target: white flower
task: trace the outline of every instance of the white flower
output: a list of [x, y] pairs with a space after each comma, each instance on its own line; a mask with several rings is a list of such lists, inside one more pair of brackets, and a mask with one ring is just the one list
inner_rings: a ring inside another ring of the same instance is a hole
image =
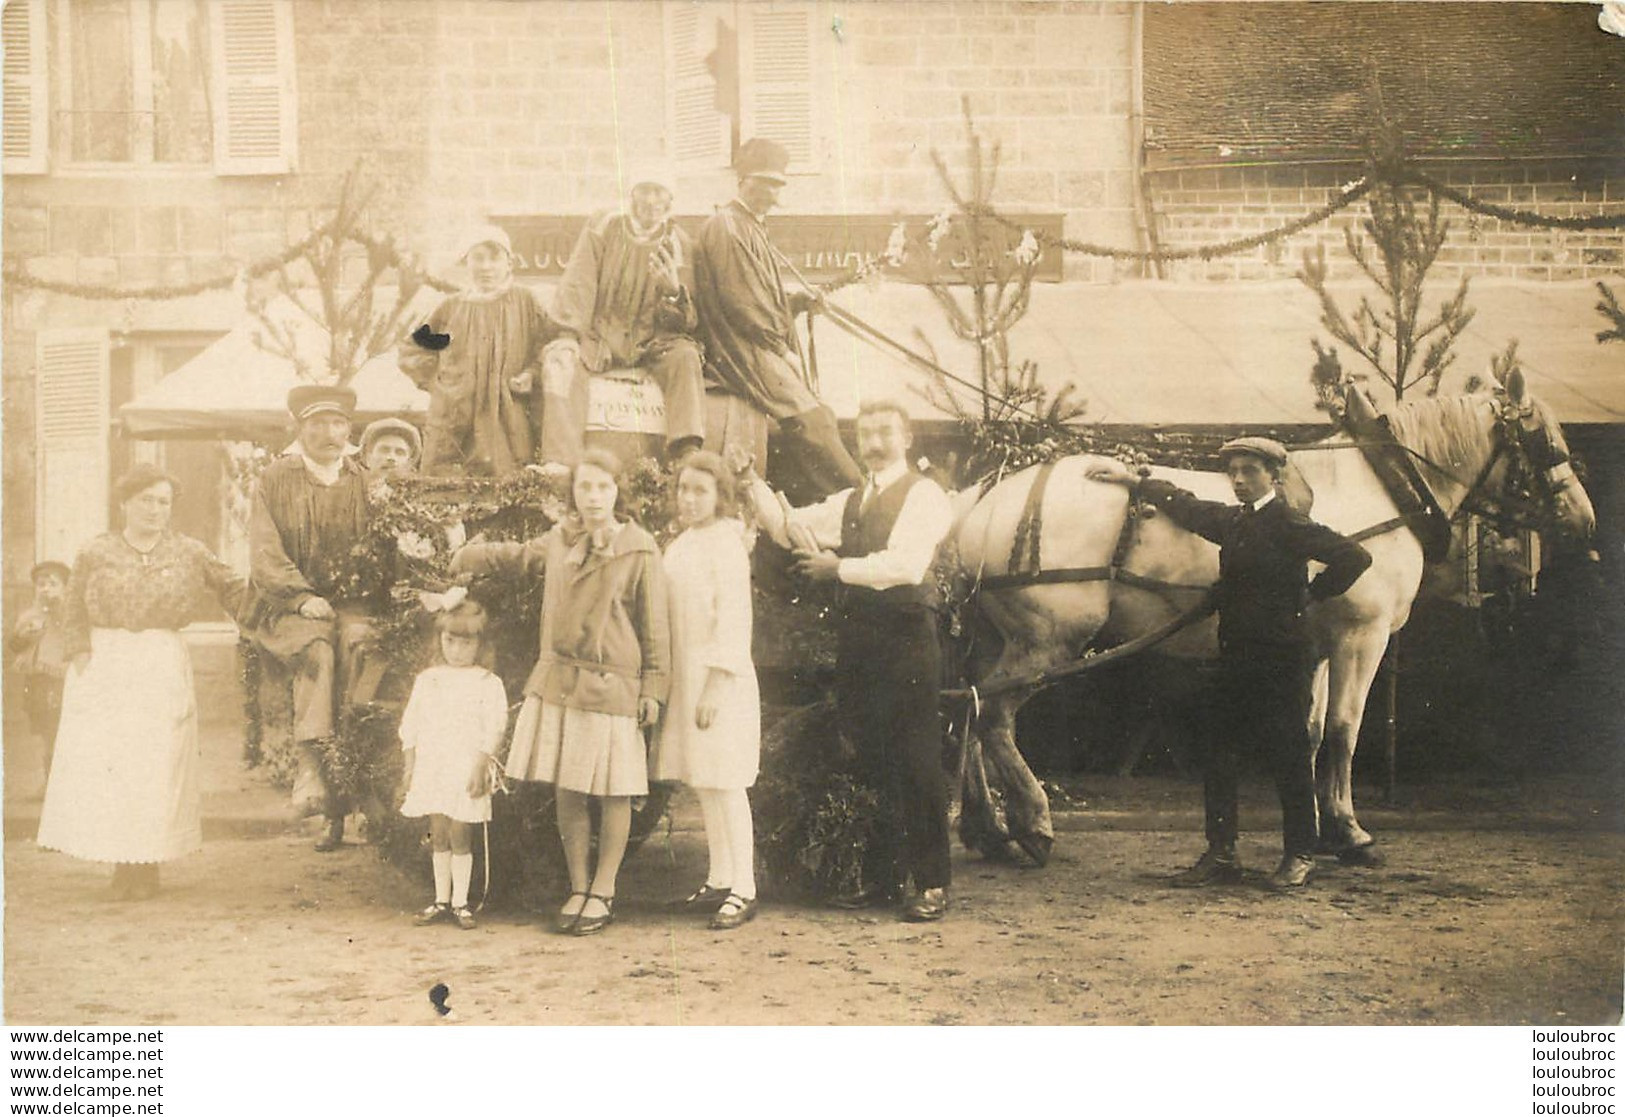
[[1021, 239], [1017, 247], [1011, 253], [1019, 264], [1024, 266], [1032, 264], [1038, 257], [1040, 249], [1033, 232], [1029, 229], [1023, 231]]
[[433, 557], [435, 550], [433, 543], [416, 532], [408, 529], [397, 536], [397, 542], [399, 551], [411, 558], [422, 559], [428, 559]]
[[376, 502], [381, 502], [387, 500], [392, 495], [392, 491], [387, 482], [387, 481], [380, 480], [373, 484], [369, 490], [369, 497]]
[[888, 265], [894, 267], [900, 267], [906, 258], [905, 226], [900, 222], [892, 228], [884, 249], [882, 255]]
[[1356, 180], [1346, 183], [1341, 186], [1341, 192], [1345, 194], [1349, 193], [1362, 186], [1365, 182], [1364, 175]]

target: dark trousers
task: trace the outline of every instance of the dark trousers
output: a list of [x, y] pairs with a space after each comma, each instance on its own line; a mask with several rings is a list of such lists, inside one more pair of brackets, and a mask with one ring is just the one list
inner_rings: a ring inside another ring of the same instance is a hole
[[1213, 847], [1234, 848], [1238, 831], [1238, 779], [1243, 755], [1263, 760], [1274, 778], [1283, 816], [1284, 853], [1311, 856], [1318, 840], [1318, 821], [1307, 727], [1314, 665], [1306, 648], [1240, 644], [1221, 650], [1211, 730], [1204, 773], [1204, 797], [1207, 842]]
[[889, 798], [878, 839], [865, 866], [866, 884], [902, 885], [910, 875], [917, 889], [945, 887], [950, 883], [947, 777], [942, 765], [942, 740], [938, 709], [941, 662], [935, 614], [927, 610], [853, 609], [840, 621], [837, 658], [837, 705], [841, 732], [854, 744], [865, 779]]

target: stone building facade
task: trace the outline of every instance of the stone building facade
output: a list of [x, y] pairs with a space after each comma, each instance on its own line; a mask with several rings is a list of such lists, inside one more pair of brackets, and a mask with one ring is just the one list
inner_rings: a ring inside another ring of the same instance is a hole
[[[4, 290], [5, 588], [9, 607], [36, 557], [68, 557], [77, 540], [107, 524], [107, 480], [133, 458], [160, 459], [201, 484], [184, 496], [178, 526], [210, 540], [221, 532], [222, 457], [216, 443], [135, 444], [117, 431], [117, 409], [243, 319], [242, 299], [227, 285], [176, 299], [80, 298], [117, 289], [216, 282], [304, 237], [353, 166], [377, 185], [373, 221], [448, 277], [459, 231], [492, 218], [584, 216], [614, 202], [631, 167], [657, 158], [676, 168], [679, 213], [704, 214], [732, 196], [731, 149], [754, 133], [779, 137], [794, 154], [784, 213], [826, 217], [936, 214], [947, 201], [930, 158], [937, 151], [953, 174], [964, 171], [965, 107], [1001, 154], [996, 199], [1008, 211], [1050, 215], [1068, 238], [1127, 247], [1194, 245], [1278, 224], [1320, 204], [1356, 164], [1302, 163], [1293, 138], [1234, 167], [1215, 154], [1226, 138], [1194, 135], [1175, 159], [1146, 121], [1189, 111], [1190, 100], [1164, 93], [1171, 68], [1186, 6], [1064, 0], [761, 0], [643, 3], [528, 0], [14, 0], [6, 5], [4, 263], [80, 293], [50, 291], [8, 275]], [[1621, 236], [1533, 234], [1457, 221], [1447, 265], [1526, 279], [1618, 272]], [[1587, 155], [1587, 177], [1562, 179], [1561, 151], [1543, 158], [1451, 165], [1448, 174], [1491, 199], [1565, 214], [1621, 205], [1625, 182], [1616, 165]], [[1335, 224], [1249, 256], [1164, 269], [1174, 279], [1245, 279], [1290, 276], [1301, 244], [1342, 237]], [[1110, 284], [1150, 276], [1149, 266], [1066, 253], [1054, 278], [1065, 284]], [[1268, 72], [1270, 57], [1240, 55], [1250, 69]]]

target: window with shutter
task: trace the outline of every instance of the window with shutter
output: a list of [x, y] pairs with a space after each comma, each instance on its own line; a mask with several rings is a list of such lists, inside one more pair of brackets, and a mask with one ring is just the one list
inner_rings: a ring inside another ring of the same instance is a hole
[[69, 561], [85, 542], [108, 529], [110, 379], [108, 334], [101, 330], [49, 330], [39, 332], [36, 343], [36, 558]]
[[213, 64], [215, 167], [220, 174], [280, 174], [293, 170], [296, 129], [291, 11], [287, 0], [218, 0], [210, 5]]
[[677, 2], [665, 6], [668, 86], [668, 134], [671, 138], [671, 156], [681, 165], [712, 168], [728, 166], [733, 146], [732, 119], [736, 115], [737, 79], [732, 30], [721, 17], [724, 6]]
[[791, 173], [813, 171], [819, 162], [817, 108], [814, 92], [815, 69], [813, 23], [816, 11], [812, 4], [741, 4], [739, 29], [741, 85], [741, 138], [766, 137], [783, 144], [791, 155]]
[[38, 174], [47, 172], [47, 136], [48, 120], [45, 0], [10, 0], [0, 14], [0, 37], [4, 44], [3, 109], [3, 168], [5, 174]]

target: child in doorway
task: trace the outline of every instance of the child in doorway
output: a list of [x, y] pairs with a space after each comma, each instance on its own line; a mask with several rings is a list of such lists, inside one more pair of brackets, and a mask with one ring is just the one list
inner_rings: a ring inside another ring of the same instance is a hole
[[418, 674], [399, 727], [405, 758], [404, 781], [408, 789], [401, 811], [403, 817], [429, 817], [436, 900], [416, 916], [418, 926], [451, 919], [466, 931], [477, 925], [467, 903], [473, 861], [471, 839], [474, 825], [491, 820], [490, 762], [507, 729], [507, 697], [500, 679], [476, 662], [482, 647], [487, 617], [481, 605], [464, 599], [443, 612], [436, 621], [442, 663]]
[[19, 620], [10, 637], [9, 649], [15, 657], [14, 665], [23, 681], [25, 707], [31, 730], [41, 743], [44, 779], [49, 780], [61, 708], [67, 658], [65, 649], [64, 624], [66, 593], [70, 575], [69, 567], [59, 561], [45, 561], [36, 565], [31, 572], [34, 600]]

